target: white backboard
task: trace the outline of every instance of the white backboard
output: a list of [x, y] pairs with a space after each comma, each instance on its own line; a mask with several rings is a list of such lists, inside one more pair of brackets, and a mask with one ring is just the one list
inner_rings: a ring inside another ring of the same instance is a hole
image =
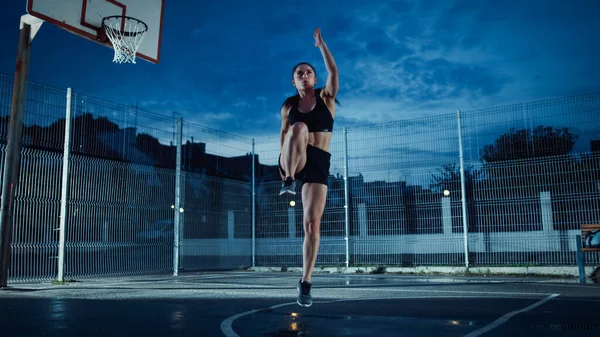
[[160, 56], [164, 0], [34, 0], [27, 0], [27, 13], [49, 23], [54, 24], [68, 31], [98, 43], [111, 47], [110, 41], [103, 42], [98, 40], [102, 19], [107, 16], [120, 15], [136, 18], [147, 24], [148, 30], [138, 50], [137, 57], [156, 64], [160, 61]]

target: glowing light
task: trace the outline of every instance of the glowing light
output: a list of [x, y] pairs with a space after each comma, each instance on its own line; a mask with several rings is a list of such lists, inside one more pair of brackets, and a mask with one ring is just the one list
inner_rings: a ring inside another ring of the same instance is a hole
[[291, 201], [290, 202], [290, 206], [294, 207], [295, 205], [295, 201], [293, 200]]
[[443, 193], [446, 197], [447, 196], [450, 194], [450, 191], [448, 190], [444, 190]]

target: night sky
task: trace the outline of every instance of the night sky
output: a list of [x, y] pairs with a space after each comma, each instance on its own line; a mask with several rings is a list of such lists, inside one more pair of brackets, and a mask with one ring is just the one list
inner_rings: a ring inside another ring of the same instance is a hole
[[[314, 46], [313, 30], [318, 26], [338, 65], [340, 78], [339, 106], [336, 121], [338, 127], [451, 113], [459, 109], [468, 110], [597, 91], [600, 87], [600, 44], [596, 33], [600, 31], [600, 1], [531, 0], [527, 1], [440, 0], [404, 1], [239, 1], [223, 0], [219, 1], [166, 1], [161, 58], [159, 65], [140, 60], [136, 65], [112, 63], [113, 51], [45, 23], [33, 41], [29, 80], [62, 88], [71, 87], [80, 93], [124, 104], [135, 104], [154, 112], [171, 116], [174, 110], [186, 120], [235, 134], [253, 136], [264, 133], [277, 136], [280, 126], [279, 109], [285, 97], [294, 93], [291, 78], [292, 66], [302, 60], [315, 64], [321, 85], [325, 82], [326, 72], [320, 52]], [[5, 2], [0, 23], [0, 40], [3, 46], [0, 56], [0, 72], [14, 75], [20, 16], [26, 13], [26, 0]]]

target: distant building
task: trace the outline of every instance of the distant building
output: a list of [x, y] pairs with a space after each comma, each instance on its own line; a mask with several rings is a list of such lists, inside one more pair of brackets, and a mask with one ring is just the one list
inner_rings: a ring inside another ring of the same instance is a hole
[[600, 140], [592, 140], [591, 143], [591, 152], [600, 152]]

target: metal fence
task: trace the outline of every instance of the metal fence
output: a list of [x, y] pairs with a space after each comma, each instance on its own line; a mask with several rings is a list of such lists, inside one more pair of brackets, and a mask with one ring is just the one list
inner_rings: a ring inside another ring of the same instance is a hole
[[[251, 157], [252, 141], [190, 123], [178, 129], [178, 119], [173, 116], [165, 116], [133, 106], [127, 106], [36, 83], [28, 83], [20, 177], [15, 194], [15, 211], [11, 249], [10, 282], [19, 282], [138, 274], [173, 273], [183, 270], [215, 269], [247, 267], [252, 263]], [[12, 77], [0, 74], [0, 147], [3, 166], [10, 111]], [[62, 222], [61, 206], [67, 211]], [[66, 125], [70, 125], [69, 135], [65, 137]], [[177, 228], [180, 240], [173, 240]]]
[[[334, 133], [331, 146], [332, 164], [327, 203], [321, 227], [321, 246], [317, 265], [370, 265], [393, 266], [442, 265], [504, 265], [575, 265], [576, 238], [582, 223], [600, 223], [600, 94], [590, 94], [481, 110], [452, 113], [423, 118], [342, 129]], [[278, 197], [279, 182], [258, 180], [257, 185], [257, 227], [256, 262], [263, 266], [301, 266], [302, 228], [302, 193], [294, 196], [295, 206], [290, 206], [289, 199]], [[278, 137], [256, 139], [256, 152], [261, 162], [276, 167], [279, 153]], [[599, 263], [599, 255], [591, 253], [587, 255], [588, 263]]]
[[[279, 137], [251, 139], [233, 135], [132, 106], [126, 106], [32, 82], [28, 85], [21, 173], [15, 201], [10, 282], [137, 274], [174, 273], [185, 270], [228, 269], [253, 266], [301, 266], [302, 260], [303, 221], [301, 192], [292, 198], [279, 196], [280, 181], [277, 169]], [[327, 203], [321, 226], [321, 246], [316, 265], [337, 266], [368, 265], [393, 266], [439, 265], [575, 265], [575, 237], [582, 223], [600, 223], [600, 94], [586, 95], [351, 128], [335, 127], [331, 147], [332, 158]], [[0, 142], [5, 144], [10, 111], [12, 77], [0, 74]], [[589, 263], [600, 263], [598, 255], [588, 254]], [[63, 220], [60, 207], [67, 211]]]
[[251, 189], [252, 173], [252, 140], [212, 129], [186, 121], [182, 126], [183, 143], [181, 160], [182, 170], [182, 202], [181, 207], [184, 211], [181, 215], [181, 239], [179, 253], [180, 262], [179, 266], [180, 270], [208, 270], [246, 268], [252, 265], [252, 193]]

